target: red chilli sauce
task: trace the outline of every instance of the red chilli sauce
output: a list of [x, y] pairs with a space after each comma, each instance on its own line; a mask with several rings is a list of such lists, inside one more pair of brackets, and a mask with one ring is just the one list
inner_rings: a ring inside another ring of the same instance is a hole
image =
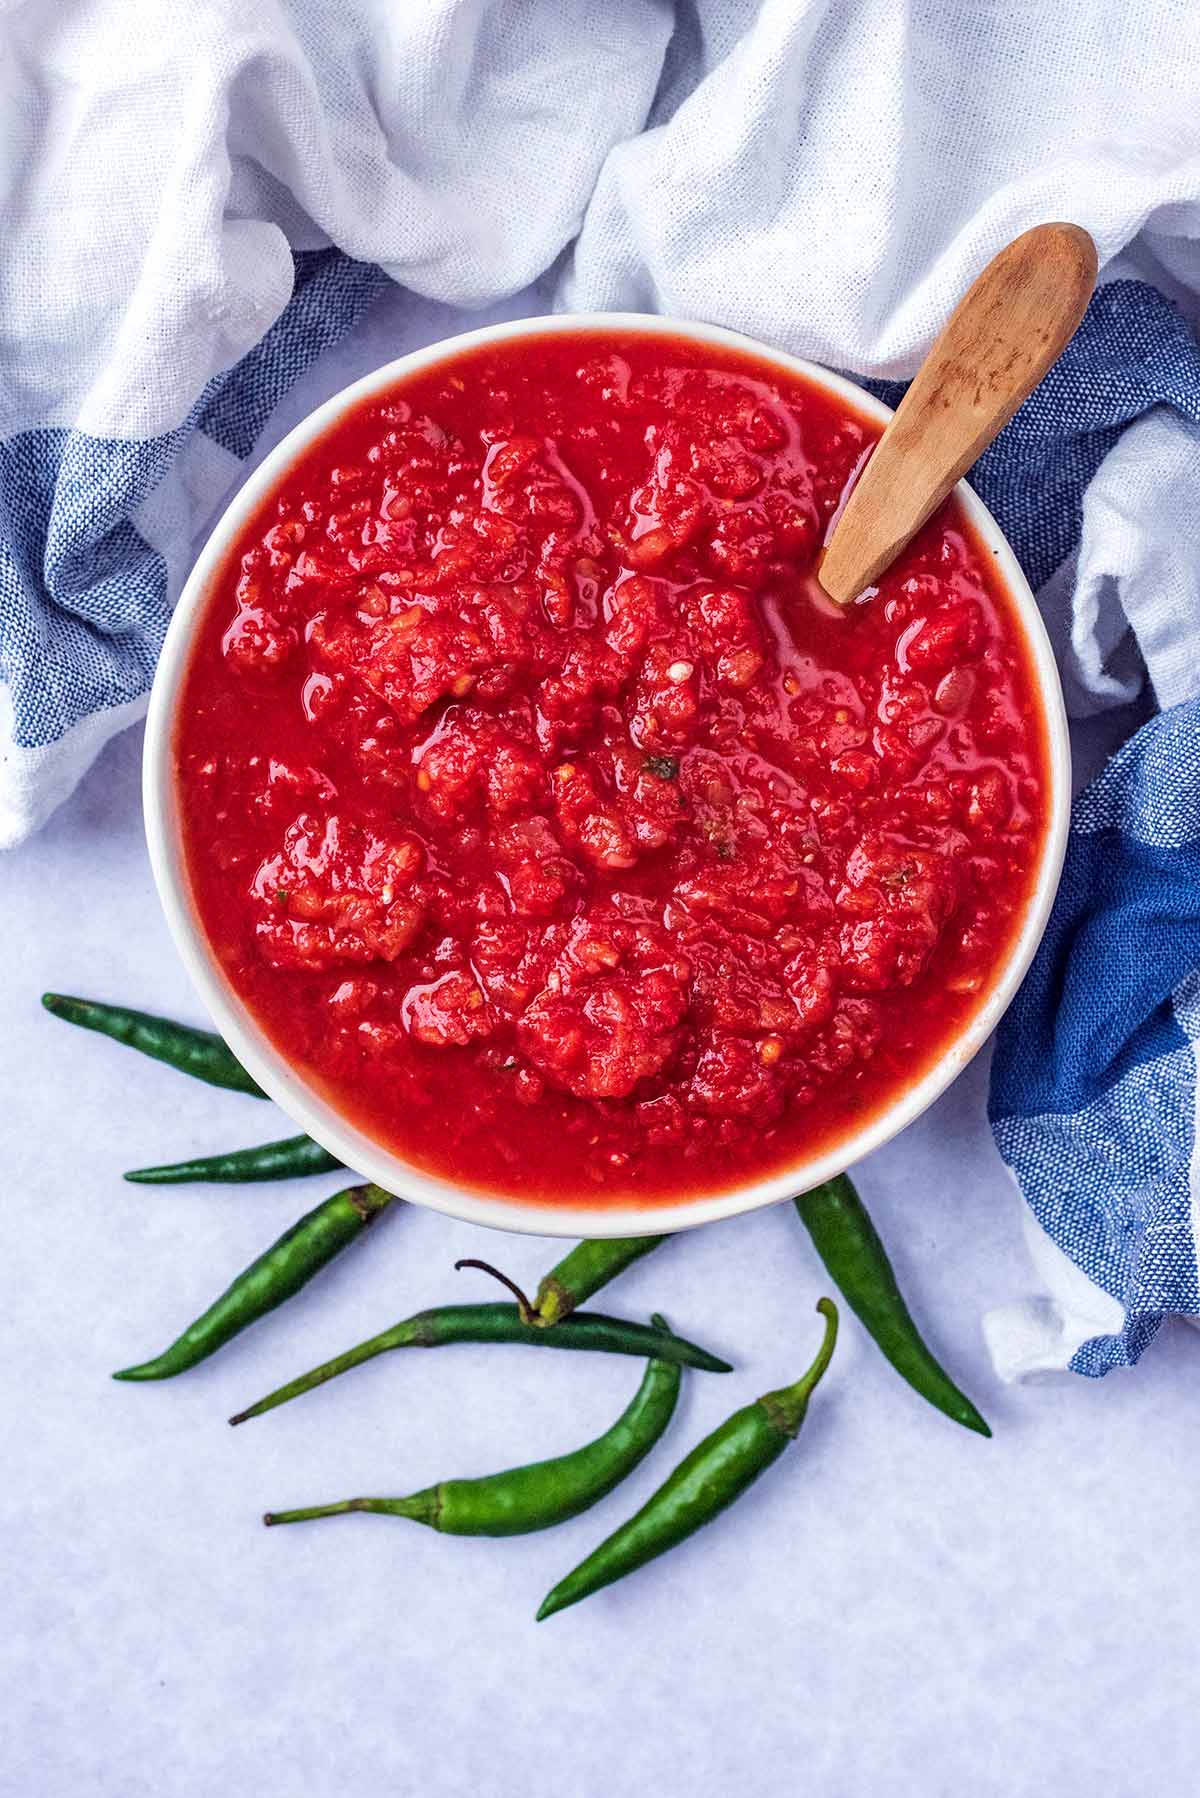
[[361, 403], [305, 451], [242, 530], [211, 592], [187, 674], [175, 747], [188, 866], [198, 914], [230, 983], [283, 1054], [360, 1127], [415, 1164], [468, 1186], [543, 1202], [683, 1198], [761, 1178], [846, 1136], [917, 1081], [982, 1003], [1021, 923], [1047, 825], [1045, 734], [1026, 644], [1002, 584], [955, 500], [942, 508], [867, 601], [842, 612], [817, 590], [811, 571], [833, 514], [879, 428], [821, 390], [750, 355], [651, 334], [550, 331], [450, 358]]

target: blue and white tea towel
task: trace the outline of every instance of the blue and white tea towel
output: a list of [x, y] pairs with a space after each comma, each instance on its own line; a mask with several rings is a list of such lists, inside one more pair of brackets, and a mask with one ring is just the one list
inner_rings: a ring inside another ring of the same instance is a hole
[[[1034, 965], [997, 1036], [989, 1107], [995, 1138], [1031, 1206], [1029, 1241], [1048, 1294], [986, 1320], [993, 1360], [1008, 1378], [1069, 1367], [1094, 1376], [1134, 1362], [1167, 1313], [1200, 1314], [1196, 1178], [1197, 1041], [1200, 1037], [1200, 699], [1200, 454], [1200, 345], [1186, 323], [1152, 287], [1118, 280], [1101, 288], [1061, 362], [976, 467], [971, 481], [996, 514], [1046, 605], [1071, 592], [1074, 610], [1051, 616], [1076, 710], [1137, 699], [1144, 678], [1161, 710], [1132, 737], [1076, 802], [1060, 894]], [[892, 402], [899, 392], [874, 384]]]
[[1049, 930], [1019, 997], [1000, 1030], [992, 1072], [991, 1114], [997, 1144], [1016, 1173], [1040, 1227], [1075, 1272], [1057, 1306], [1046, 1302], [989, 1320], [992, 1350], [1015, 1374], [1063, 1364], [1092, 1375], [1135, 1362], [1167, 1313], [1200, 1313], [1196, 1250], [1200, 1217], [1196, 1188], [1197, 1041], [1200, 1037], [1200, 700], [1183, 702], [1146, 723], [1077, 802], [1064, 876]]
[[1053, 9], [939, 0], [373, 0], [209, 0], [61, 0], [54, 7], [10, 3], [0, 16], [0, 844], [17, 843], [63, 799], [108, 736], [141, 714], [159, 645], [198, 535], [238, 476], [270, 412], [303, 368], [352, 328], [386, 280], [467, 313], [539, 283], [539, 302], [562, 309], [652, 309], [725, 323], [823, 362], [887, 380], [909, 373], [960, 291], [1006, 239], [1048, 217], [1075, 219], [1096, 237], [1107, 281], [1066, 361], [985, 458], [977, 480], [1041, 589], [1075, 716], [1131, 705], [1160, 710], [1079, 806], [1062, 902], [1033, 975], [1000, 1038], [992, 1099], [997, 1140], [1028, 1195], [1057, 1297], [990, 1325], [994, 1353], [1009, 1373], [1068, 1363], [1090, 1373], [1135, 1357], [1165, 1310], [1198, 1310], [1192, 1217], [1197, 952], [1192, 915], [1200, 788], [1189, 704], [1200, 692], [1200, 386], [1191, 324], [1200, 312], [1200, 11], [1193, 0], [1061, 0]]

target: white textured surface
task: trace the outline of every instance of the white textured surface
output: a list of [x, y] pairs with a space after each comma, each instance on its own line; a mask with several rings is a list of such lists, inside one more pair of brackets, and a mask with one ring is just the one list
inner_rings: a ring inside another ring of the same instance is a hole
[[234, 1433], [223, 1418], [283, 1379], [423, 1304], [491, 1292], [452, 1260], [484, 1253], [532, 1282], [556, 1253], [544, 1240], [494, 1237], [427, 1212], [392, 1215], [298, 1299], [191, 1374], [159, 1387], [113, 1386], [108, 1371], [157, 1350], [333, 1179], [262, 1189], [135, 1189], [119, 1182], [122, 1168], [284, 1133], [268, 1106], [202, 1087], [42, 1014], [36, 995], [51, 985], [198, 1015], [159, 920], [139, 832], [135, 732], [110, 745], [80, 791], [34, 842], [3, 863], [5, 1116], [0, 1251], [4, 1271], [0, 1531], [6, 1593], [0, 1643], [0, 1790], [6, 1798], [177, 1798], [260, 1789], [276, 1798], [420, 1792], [424, 1798], [510, 1793], [562, 1774], [578, 1798], [726, 1798], [752, 1784], [825, 1798], [1132, 1794], [1159, 1785], [1191, 1790], [1200, 1730], [1194, 1699], [1198, 1340], [1169, 1328], [1134, 1375], [1003, 1390], [989, 1372], [977, 1320], [1027, 1284], [1018, 1210], [983, 1125], [983, 1067], [976, 1066], [915, 1129], [863, 1168], [861, 1180], [915, 1306], [997, 1431], [989, 1444], [943, 1421], [899, 1384], [852, 1321], [799, 1444], [740, 1506], [685, 1549], [575, 1610], [535, 1627], [538, 1600], [725, 1412], [801, 1368], [816, 1342], [820, 1274], [790, 1206], [694, 1234], [664, 1248], [609, 1292], [611, 1309], [640, 1316], [652, 1306], [738, 1362], [732, 1377], [694, 1376], [667, 1439], [634, 1479], [591, 1513], [545, 1536], [489, 1544], [445, 1539], [398, 1521], [357, 1517], [267, 1534], [257, 1521], [264, 1507], [419, 1485], [565, 1449], [604, 1428], [636, 1384], [637, 1366], [611, 1358], [460, 1348], [381, 1361]]
[[[109, 1371], [159, 1349], [335, 1178], [294, 1187], [138, 1189], [120, 1183], [122, 1168], [286, 1133], [268, 1106], [200, 1086], [45, 1016], [36, 995], [54, 986], [198, 1017], [154, 901], [139, 829], [136, 732], [116, 740], [42, 835], [0, 863], [3, 1139], [0, 1550], [6, 1591], [0, 1641], [0, 1794], [8, 1798], [208, 1798], [213, 1791], [472, 1798], [554, 1787], [584, 1798], [725, 1798], [749, 1788], [835, 1798], [1081, 1798], [1193, 1785], [1200, 1730], [1194, 1695], [1198, 1340], [1169, 1327], [1133, 1375], [1002, 1389], [989, 1370], [978, 1319], [1029, 1286], [1020, 1211], [984, 1126], [985, 1069], [978, 1063], [918, 1126], [862, 1168], [861, 1181], [916, 1310], [997, 1431], [984, 1443], [940, 1419], [896, 1380], [852, 1321], [798, 1446], [737, 1509], [684, 1549], [576, 1610], [534, 1627], [538, 1600], [726, 1412], [802, 1368], [816, 1343], [820, 1271], [789, 1206], [667, 1245], [605, 1297], [629, 1316], [660, 1305], [675, 1324], [737, 1360], [732, 1377], [694, 1376], [668, 1437], [635, 1478], [594, 1511], [555, 1532], [506, 1543], [455, 1541], [388, 1519], [352, 1518], [266, 1534], [261, 1510], [364, 1490], [397, 1491], [562, 1450], [605, 1428], [636, 1384], [638, 1367], [617, 1359], [464, 1348], [384, 1360], [235, 1433], [222, 1419], [281, 1380], [423, 1304], [491, 1293], [452, 1260], [484, 1253], [531, 1283], [558, 1253], [548, 1241], [495, 1237], [424, 1212], [395, 1214], [296, 1301], [188, 1376], [159, 1387], [112, 1386]], [[358, 371], [458, 322], [433, 306], [402, 313], [397, 300], [295, 397], [271, 435]]]

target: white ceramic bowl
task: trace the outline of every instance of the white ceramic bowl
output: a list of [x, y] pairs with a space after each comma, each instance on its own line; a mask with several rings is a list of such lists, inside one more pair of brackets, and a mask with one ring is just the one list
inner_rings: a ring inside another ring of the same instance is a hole
[[489, 326], [428, 347], [390, 363], [331, 398], [291, 431], [242, 487], [214, 529], [182, 593], [164, 644], [149, 707], [144, 750], [144, 808], [149, 851], [160, 898], [180, 954], [217, 1027], [254, 1078], [294, 1121], [346, 1165], [401, 1196], [472, 1222], [514, 1231], [567, 1236], [618, 1236], [677, 1231], [782, 1200], [847, 1168], [897, 1134], [933, 1102], [986, 1041], [1014, 995], [1044, 930], [1060, 874], [1069, 821], [1070, 758], [1063, 698], [1053, 655], [1031, 589], [990, 513], [964, 482], [956, 491], [1009, 592], [1028, 642], [1046, 724], [1050, 784], [1048, 824], [1028, 913], [989, 994], [960, 1036], [917, 1082], [861, 1128], [823, 1152], [764, 1179], [696, 1199], [650, 1205], [542, 1204], [465, 1189], [410, 1164], [353, 1124], [292, 1067], [227, 982], [195, 914], [182, 849], [173, 756], [173, 721], [200, 611], [234, 536], [288, 468], [347, 408], [421, 369], [478, 346], [550, 332], [611, 331], [679, 337], [751, 353], [816, 384], [864, 416], [884, 422], [890, 409], [847, 380], [722, 328], [639, 314], [584, 314], [531, 319]]

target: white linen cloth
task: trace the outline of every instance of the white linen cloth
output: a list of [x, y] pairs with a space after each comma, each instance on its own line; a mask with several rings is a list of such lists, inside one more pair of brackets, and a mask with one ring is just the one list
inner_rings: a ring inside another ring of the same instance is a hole
[[[1200, 14], [1191, 0], [1146, 0], [1128, 7], [1069, 0], [1051, 9], [959, 0], [445, 0], [262, 1], [250, 10], [232, 0], [64, 0], [54, 6], [0, 5], [0, 224], [0, 441], [56, 427], [127, 443], [158, 439], [181, 426], [209, 380], [244, 357], [282, 312], [293, 289], [293, 251], [333, 245], [418, 293], [467, 309], [497, 300], [545, 273], [548, 307], [653, 309], [722, 322], [841, 368], [888, 375], [909, 373], [968, 279], [1008, 237], [1050, 215], [1073, 218], [1093, 232], [1105, 265], [1128, 248], [1135, 268], [1191, 308], [1200, 289]], [[62, 796], [109, 732], [136, 716], [142, 694], [7, 751], [0, 788], [0, 841], [19, 841]], [[211, 450], [177, 471], [144, 528], [167, 563], [168, 601], [185, 574], [182, 524], [200, 527], [237, 467]], [[1137, 608], [1136, 554], [1112, 519], [1097, 519], [1085, 545], [1081, 636], [1101, 603], [1113, 617]], [[1179, 616], [1197, 620], [1196, 578], [1176, 568]], [[1111, 697], [1086, 643], [1078, 659], [1082, 688]]]

